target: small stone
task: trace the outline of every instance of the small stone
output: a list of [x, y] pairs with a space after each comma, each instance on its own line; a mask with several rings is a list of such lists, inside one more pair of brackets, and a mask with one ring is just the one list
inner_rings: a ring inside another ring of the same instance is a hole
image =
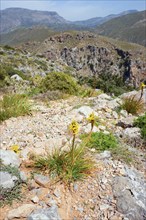
[[105, 210], [109, 208], [109, 205], [107, 204], [103, 204], [99, 205], [99, 207], [101, 211]]
[[54, 194], [58, 199], [60, 196], [60, 191], [57, 189], [54, 190]]
[[40, 185], [44, 187], [48, 187], [46, 186], [48, 185], [50, 181], [49, 177], [39, 174], [35, 174], [34, 177], [35, 182]]
[[78, 185], [76, 184], [73, 185], [74, 191], [77, 191], [78, 189]]
[[30, 200], [34, 203], [38, 203], [39, 202], [39, 198], [36, 196], [34, 197]]
[[27, 177], [25, 173], [22, 171], [20, 171], [20, 177], [23, 182], [26, 182], [27, 181]]

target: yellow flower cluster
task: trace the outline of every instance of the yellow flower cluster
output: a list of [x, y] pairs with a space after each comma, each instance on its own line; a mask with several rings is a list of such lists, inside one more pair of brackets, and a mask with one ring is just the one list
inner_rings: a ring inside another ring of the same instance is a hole
[[95, 116], [94, 112], [92, 112], [87, 119], [90, 123], [93, 123], [95, 120]]
[[14, 151], [17, 155], [19, 152], [20, 152], [19, 147], [18, 145], [14, 145], [10, 147], [10, 150]]
[[146, 85], [143, 83], [142, 82], [140, 88], [143, 89], [146, 87]]
[[79, 131], [79, 125], [74, 119], [69, 126], [70, 131], [74, 134], [72, 135], [76, 135]]

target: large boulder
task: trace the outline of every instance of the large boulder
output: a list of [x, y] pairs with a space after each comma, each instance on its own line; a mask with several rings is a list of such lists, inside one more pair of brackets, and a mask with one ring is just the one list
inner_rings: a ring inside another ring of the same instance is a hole
[[117, 201], [117, 210], [122, 213], [130, 220], [144, 220], [146, 215], [146, 203], [145, 205], [146, 197], [145, 191], [146, 187], [146, 183], [143, 178], [141, 174], [137, 171], [133, 169], [126, 167], [125, 170], [126, 176], [116, 176], [113, 181], [113, 194]]

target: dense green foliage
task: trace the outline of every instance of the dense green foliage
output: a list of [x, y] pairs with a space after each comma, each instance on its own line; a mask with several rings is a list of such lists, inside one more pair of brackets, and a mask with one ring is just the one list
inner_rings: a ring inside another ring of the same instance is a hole
[[91, 135], [89, 138], [87, 134], [81, 136], [81, 137], [87, 146], [91, 148], [94, 148], [99, 151], [110, 150], [108, 149], [116, 148], [118, 145], [117, 139], [111, 134], [105, 134], [102, 132], [98, 132], [94, 133], [91, 133]]
[[107, 72], [100, 74], [97, 78], [96, 76], [92, 77], [85, 78], [81, 77], [79, 80], [80, 84], [82, 84], [86, 83], [93, 88], [97, 88], [100, 89], [106, 93], [108, 93], [112, 94], [112, 93], [117, 96], [120, 95], [125, 92], [131, 90], [131, 88], [126, 86], [124, 82], [123, 78], [117, 75], [112, 75], [111, 73]]
[[139, 116], [136, 120], [135, 119], [134, 126], [138, 126], [141, 130], [141, 134], [145, 141], [146, 139], [146, 112], [143, 116]]
[[52, 91], [59, 90], [65, 93], [70, 94], [77, 94], [79, 90], [79, 87], [77, 83], [74, 78], [67, 74], [60, 72], [51, 72], [53, 73], [49, 73], [43, 81], [42, 79], [42, 83], [41, 86], [43, 91], [45, 92], [49, 90]]
[[17, 94], [13, 94], [15, 95], [5, 95], [1, 101], [0, 99], [0, 122], [12, 117], [16, 117], [28, 114], [30, 113], [30, 105], [28, 100], [26, 96]]

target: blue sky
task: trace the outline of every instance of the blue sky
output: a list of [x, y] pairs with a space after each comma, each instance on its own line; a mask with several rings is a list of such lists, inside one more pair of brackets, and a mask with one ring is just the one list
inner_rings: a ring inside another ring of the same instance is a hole
[[66, 19], [71, 21], [88, 19], [94, 17], [99, 17], [106, 16], [106, 15], [119, 13], [126, 10], [136, 9], [140, 11], [145, 10], [146, 10], [146, 5], [145, 0], [92, 0], [73, 0], [75, 1], [69, 0], [63, 0], [65, 1], [59, 0], [28, 0], [17, 0], [19, 1], [11, 0], [1, 0], [1, 9], [3, 9], [13, 7], [18, 7], [32, 9], [36, 10], [55, 11], [60, 15]]

